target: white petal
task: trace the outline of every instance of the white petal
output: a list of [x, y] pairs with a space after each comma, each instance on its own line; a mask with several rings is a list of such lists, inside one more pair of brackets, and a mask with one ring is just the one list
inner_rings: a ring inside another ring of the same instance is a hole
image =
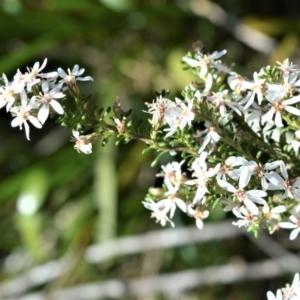
[[297, 227], [298, 226], [289, 222], [279, 222], [278, 225], [283, 228], [289, 229], [293, 229]]
[[26, 107], [27, 105], [28, 100], [26, 92], [24, 90], [20, 93], [21, 101], [21, 105], [22, 107]]
[[193, 202], [193, 204], [195, 204], [203, 198], [206, 192], [208, 192], [207, 188], [205, 187], [198, 187], [198, 188], [195, 195]]
[[24, 122], [25, 131], [27, 139], [30, 140], [29, 135], [29, 124], [28, 126], [27, 122]]
[[58, 76], [58, 72], [54, 71], [51, 72], [43, 74], [38, 74], [39, 77], [46, 78], [53, 78]]
[[290, 113], [295, 115], [300, 116], [300, 110], [294, 107], [290, 106], [286, 106], [285, 109], [286, 111], [290, 112]]
[[299, 95], [294, 97], [293, 97], [285, 101], [284, 100], [282, 104], [287, 105], [293, 104], [298, 102], [300, 101], [300, 97]]
[[220, 137], [218, 133], [214, 131], [212, 131], [211, 134], [211, 138], [212, 138], [214, 142], [218, 142], [220, 139]]
[[283, 179], [278, 173], [274, 172], [269, 172], [271, 173], [266, 173], [265, 175], [268, 180], [275, 186], [279, 188], [277, 189], [282, 189], [283, 185], [284, 185], [284, 181]]
[[47, 58], [44, 59], [46, 60], [44, 60], [42, 65], [39, 69], [39, 71], [40, 71], [45, 68], [45, 67], [47, 63]]
[[83, 68], [79, 69], [80, 70], [76, 73], [76, 77], [82, 75], [84, 72], [85, 70], [86, 69]]
[[299, 233], [300, 229], [300, 227], [297, 228], [296, 228], [291, 232], [290, 236], [290, 240], [292, 240], [296, 239]]
[[261, 121], [262, 125], [267, 122], [269, 122], [273, 124], [273, 123], [272, 119], [274, 114], [274, 110], [271, 108], [268, 112], [261, 117]]
[[186, 203], [182, 200], [177, 198], [176, 201], [177, 206], [184, 212], [187, 212], [187, 207]]
[[76, 80], [83, 81], [93, 81], [93, 78], [91, 76], [87, 76], [85, 77], [77, 77]]
[[269, 292], [268, 290], [267, 295], [268, 300], [277, 300], [274, 294], [270, 291]]
[[76, 66], [75, 64], [71, 72], [72, 74], [72, 75], [76, 76], [79, 69], [79, 65], [76, 64]]
[[289, 218], [293, 223], [297, 224], [298, 222], [297, 218], [293, 215], [292, 214]]
[[216, 51], [211, 54], [211, 56], [213, 59], [217, 59], [221, 57], [227, 53], [227, 50], [225, 49], [219, 52]]
[[79, 150], [84, 153], [87, 154], [91, 154], [92, 152], [92, 145], [91, 143], [87, 143], [89, 144], [82, 145], [80, 149]]
[[62, 98], [65, 97], [65, 94], [61, 93], [63, 92], [59, 92], [54, 94], [53, 95], [52, 97], [56, 99]]
[[[274, 121], [276, 126], [279, 127], [283, 127], [282, 119], [281, 117], [281, 113], [277, 112], [275, 115], [275, 119]], [[285, 110], [287, 108], [286, 106]]]
[[[29, 115], [28, 120], [37, 128], [42, 128], [42, 125], [41, 124], [36, 117], [30, 116]], [[25, 125], [27, 124], [25, 121]]]
[[[209, 91], [211, 88], [213, 84], [213, 78], [211, 74], [209, 73], [207, 76], [205, 84], [205, 91]], [[205, 70], [205, 74], [202, 76], [204, 77], [207, 72], [207, 67], [202, 67], [200, 74], [201, 75], [203, 69], [203, 74], [204, 72]]]
[[46, 82], [42, 84], [42, 90], [44, 94], [48, 93], [49, 89], [49, 84], [50, 83]]
[[171, 203], [170, 208], [170, 218], [174, 218], [173, 217], [175, 213], [176, 207], [175, 203]]
[[197, 179], [191, 179], [193, 180], [188, 180], [184, 182], [185, 184], [190, 185], [195, 185], [199, 182], [198, 181]]
[[278, 213], [279, 214], [284, 212], [288, 209], [283, 205], [281, 205], [276, 207], [275, 206], [272, 210], [272, 213]]
[[59, 114], [63, 114], [64, 112], [64, 111], [60, 103], [55, 100], [52, 100], [50, 103], [50, 104], [55, 111]]
[[242, 189], [247, 186], [250, 180], [252, 173], [251, 169], [246, 167], [243, 167], [241, 171], [239, 182], [239, 188]]
[[218, 182], [219, 186], [227, 191], [232, 192], [232, 193], [236, 192], [236, 188], [232, 185], [226, 181], [224, 180], [218, 180]]
[[49, 115], [49, 105], [43, 104], [38, 113], [38, 119], [43, 125], [47, 119]]
[[246, 199], [243, 201], [245, 205], [249, 210], [252, 214], [257, 215], [259, 214], [259, 211], [257, 207], [251, 200], [247, 199]]
[[12, 127], [16, 127], [21, 125], [23, 123], [22, 119], [18, 118], [20, 117], [16, 117], [12, 120], [11, 125]]
[[199, 60], [198, 62], [197, 60], [186, 57], [183, 57], [182, 60], [186, 63], [192, 67], [196, 67], [200, 66]]
[[58, 71], [58, 73], [61, 78], [65, 78], [67, 75], [67, 74], [62, 68], [58, 68], [57, 73]]
[[248, 192], [251, 197], [258, 198], [267, 196], [267, 193], [265, 191], [259, 190], [252, 190]]
[[40, 65], [40, 63], [39, 62], [35, 62], [32, 68], [34, 70], [38, 70]]
[[196, 220], [196, 224], [197, 228], [201, 230], [203, 227], [203, 221], [201, 219], [197, 218]]

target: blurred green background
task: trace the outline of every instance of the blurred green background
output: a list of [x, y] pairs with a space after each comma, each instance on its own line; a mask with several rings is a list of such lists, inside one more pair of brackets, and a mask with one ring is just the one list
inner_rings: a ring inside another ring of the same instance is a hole
[[[105, 245], [120, 238], [139, 234], [138, 239], [151, 230], [161, 230], [141, 204], [149, 187], [155, 185], [159, 168], [150, 168], [155, 153], [141, 154], [145, 146], [138, 141], [116, 148], [112, 139], [104, 149], [100, 144], [94, 147], [91, 156], [77, 153], [70, 141], [71, 131], [58, 127], [54, 120], [48, 120], [42, 131], [31, 127], [31, 141], [26, 140], [24, 132], [10, 126], [11, 117], [3, 108], [0, 112], [0, 234], [0, 248], [1, 268], [0, 299], [49, 299], [46, 295], [75, 287], [88, 287], [88, 283], [98, 284], [114, 280], [125, 283], [137, 279], [189, 270], [195, 270], [234, 263], [242, 265], [269, 258], [268, 254], [257, 247], [256, 242], [244, 236], [218, 239], [203, 243], [193, 242], [184, 246], [133, 253], [127, 252], [97, 263], [91, 263], [86, 258], [87, 249], [93, 244]], [[200, 39], [210, 51], [227, 49], [226, 63], [233, 63], [236, 70], [252, 79], [252, 72], [263, 66], [281, 61], [287, 57], [300, 65], [299, 41], [300, 11], [297, 1], [251, 1], [153, 0], [149, 1], [127, 0], [0, 0], [0, 71], [11, 79], [18, 68], [22, 70], [47, 57], [49, 61], [45, 71], [70, 68], [77, 64], [86, 69], [85, 75], [92, 75], [94, 82], [79, 83], [82, 93], [90, 94], [98, 105], [107, 107], [119, 96], [125, 108], [133, 108], [133, 115], [140, 118], [147, 102], [151, 102], [155, 97], [155, 91], [170, 89], [172, 98], [180, 95], [180, 91], [193, 77], [191, 73], [182, 70], [181, 57], [192, 49], [191, 44]], [[152, 294], [137, 296], [125, 289], [123, 295], [113, 296], [114, 286], [108, 286], [106, 294], [89, 294], [90, 290], [82, 293], [60, 294], [53, 299], [266, 299], [266, 290], [275, 290], [291, 280], [292, 271], [281, 267], [276, 275], [267, 276], [263, 279], [238, 278], [225, 284], [220, 280], [209, 286], [200, 282], [185, 286], [179, 294], [153, 290]], [[287, 233], [275, 234], [276, 243], [296, 253], [300, 242], [289, 243]], [[193, 225], [193, 220], [186, 220], [178, 214], [175, 221], [178, 228]], [[229, 217], [216, 210], [207, 222], [220, 222]], [[39, 273], [38, 266], [44, 266], [49, 262], [62, 262], [58, 269], [54, 266]], [[165, 284], [166, 289], [172, 290], [177, 279]], [[162, 157], [161, 164], [167, 163], [171, 158]]]

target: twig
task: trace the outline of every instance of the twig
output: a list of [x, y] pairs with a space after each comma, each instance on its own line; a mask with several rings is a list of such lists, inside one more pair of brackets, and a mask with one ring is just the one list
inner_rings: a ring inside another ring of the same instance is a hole
[[[113, 257], [143, 252], [155, 249], [171, 248], [197, 242], [199, 243], [214, 240], [222, 239], [242, 235], [245, 231], [233, 226], [230, 221], [213, 224], [206, 224], [203, 230], [199, 231], [195, 226], [175, 229], [165, 229], [128, 237], [116, 239], [102, 244], [89, 246], [86, 250], [85, 258], [88, 263], [100, 263]], [[0, 299], [7, 297], [20, 295], [33, 287], [44, 284], [56, 279], [65, 274], [69, 271], [69, 265], [66, 258], [61, 260], [54, 260], [42, 265], [34, 267], [18, 277], [5, 282], [0, 285]]]
[[[29, 294], [18, 298], [14, 298], [14, 300], [48, 300], [61, 299], [84, 300], [88, 300], [101, 298], [122, 299], [127, 296], [145, 297], [161, 293], [173, 299], [192, 289], [205, 285], [226, 284], [248, 280], [256, 280], [275, 277], [281, 275], [288, 270], [292, 272], [299, 271], [299, 266], [292, 263], [290, 263], [290, 255], [281, 257], [276, 260], [266, 260], [250, 264], [237, 263], [219, 267], [211, 267], [201, 270], [191, 270], [157, 276], [151, 276], [129, 281], [122, 281], [117, 279], [109, 280], [105, 282], [84, 284], [60, 290], [47, 294], [42, 292]], [[286, 264], [286, 270], [281, 268], [281, 264]]]
[[195, 227], [180, 228], [175, 230], [173, 229], [167, 229], [129, 237], [113, 240], [104, 244], [93, 245], [88, 248], [85, 254], [86, 260], [90, 263], [99, 263], [116, 256], [132, 254], [156, 249], [171, 248], [180, 246], [196, 242], [205, 242], [213, 240], [217, 240], [240, 235], [245, 233], [246, 231], [233, 226], [231, 221], [227, 221], [214, 224], [206, 224], [201, 232]]

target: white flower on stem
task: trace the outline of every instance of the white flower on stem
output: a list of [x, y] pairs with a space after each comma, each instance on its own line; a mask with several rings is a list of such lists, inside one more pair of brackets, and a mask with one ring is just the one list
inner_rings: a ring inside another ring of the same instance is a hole
[[79, 77], [84, 73], [85, 69], [83, 68], [79, 69], [79, 65], [76, 64], [73, 68], [72, 71], [69, 69], [67, 70], [68, 74], [61, 68], [58, 68], [57, 73], [58, 71], [58, 75], [62, 78], [62, 82], [66, 83], [68, 86], [72, 86], [76, 85], [76, 81], [93, 81], [93, 79], [91, 76]]
[[277, 142], [279, 142], [279, 141], [282, 136], [280, 128], [279, 128], [275, 126], [273, 120], [272, 123], [266, 122], [264, 126], [262, 126], [261, 120], [261, 116], [268, 112], [270, 108], [270, 106], [269, 105], [265, 106], [259, 106], [255, 103], [253, 103], [251, 108], [245, 116], [245, 120], [251, 128], [257, 135], [258, 137], [262, 137], [263, 138], [265, 142], [269, 143], [271, 139]]
[[153, 114], [151, 122], [152, 126], [155, 130], [159, 128], [163, 123], [163, 122], [166, 118], [167, 122], [169, 121], [171, 117], [169, 111], [170, 108], [176, 106], [176, 104], [172, 101], [168, 99], [161, 96], [160, 96], [156, 98], [156, 100], [151, 103], [144, 103], [147, 105], [148, 109], [147, 113]]
[[[269, 102], [270, 102], [271, 106], [270, 110], [265, 114], [261, 117], [261, 123], [263, 124], [267, 122], [274, 124], [278, 127], [283, 127], [282, 118], [282, 113], [287, 112], [295, 115], [300, 116], [300, 110], [290, 105], [300, 102], [300, 96], [296, 96], [291, 98], [287, 100], [281, 101], [281, 95], [279, 94], [268, 94], [266, 97]], [[273, 118], [274, 116], [274, 120], [273, 122]]]
[[29, 135], [29, 128], [28, 121], [32, 124], [37, 128], [41, 128], [42, 126], [36, 117], [32, 115], [32, 109], [33, 109], [37, 108], [37, 104], [32, 100], [28, 103], [26, 94], [23, 90], [20, 95], [21, 97], [21, 106], [17, 107], [14, 107], [10, 108], [10, 111], [15, 118], [12, 120], [11, 125], [13, 127], [17, 127], [18, 125], [21, 130], [24, 124], [24, 126], [27, 139], [30, 140]]
[[201, 68], [199, 76], [202, 78], [208, 73], [208, 70], [210, 66], [214, 67], [223, 72], [230, 73], [231, 70], [217, 61], [218, 59], [227, 53], [226, 49], [221, 51], [220, 53], [216, 51], [211, 54], [202, 56], [199, 56], [198, 59], [193, 59], [185, 56], [182, 59], [184, 62], [192, 67], [199, 67]]
[[184, 212], [188, 211], [187, 210], [187, 206], [185, 202], [181, 199], [178, 196], [178, 188], [179, 186], [178, 185], [168, 190], [169, 191], [164, 194], [168, 197], [157, 202], [157, 206], [160, 208], [164, 208], [163, 209], [167, 214], [170, 210], [170, 218], [173, 218], [177, 206]]
[[[267, 112], [268, 112], [269, 108], [269, 106], [265, 106], [259, 105], [254, 102], [253, 102], [251, 106], [245, 112], [245, 120], [250, 126], [252, 129], [252, 124], [251, 124], [254, 120], [258, 120], [259, 121], [258, 123], [260, 124], [260, 120], [261, 116]], [[256, 130], [253, 130], [256, 132], [261, 129], [261, 126], [258, 126], [260, 127]]]
[[245, 91], [246, 89], [245, 85], [243, 84], [246, 82], [245, 78], [240, 75], [236, 73], [233, 73], [230, 77], [229, 75], [227, 82], [231, 89], [238, 93], [241, 91]]
[[243, 107], [237, 102], [232, 101], [232, 98], [228, 96], [228, 90], [224, 90], [224, 91], [216, 93], [214, 93], [210, 96], [207, 97], [208, 102], [212, 103], [214, 106], [216, 111], [220, 111], [219, 112], [222, 117], [226, 116], [227, 112], [227, 107], [232, 111], [236, 112], [237, 114], [241, 116], [242, 115], [241, 111], [243, 111]]
[[197, 190], [193, 201], [193, 204], [197, 203], [197, 202], [202, 200], [205, 195], [208, 191], [206, 187], [208, 183], [210, 178], [216, 175], [219, 170], [220, 166], [220, 164], [216, 165], [212, 170], [212, 168], [208, 169], [205, 161], [208, 154], [207, 152], [202, 152], [199, 157], [194, 160], [191, 167], [194, 170], [193, 177], [197, 177], [197, 179], [193, 179], [191, 180], [185, 181], [185, 184], [190, 185], [195, 185], [197, 186]]
[[267, 297], [268, 299], [266, 300], [285, 300], [282, 297], [282, 293], [280, 289], [278, 289], [276, 293], [276, 296], [270, 291], [267, 292]]
[[45, 67], [47, 62], [47, 58], [46, 58], [41, 66], [39, 62], [36, 62], [31, 69], [27, 67], [28, 72], [27, 72], [23, 74], [18, 70], [17, 74], [15, 75], [14, 80], [18, 81], [20, 86], [23, 88], [26, 86], [27, 87], [27, 91], [31, 91], [33, 85], [34, 85], [40, 82], [40, 78], [38, 78], [38, 76], [46, 78], [49, 76], [50, 77], [54, 76], [56, 72], [52, 72], [47, 74], [39, 74]]
[[281, 205], [276, 207], [273, 207], [271, 210], [268, 204], [266, 203], [263, 207], [262, 212], [265, 218], [269, 220], [276, 219], [277, 221], [280, 217], [280, 214], [287, 211], [287, 209], [285, 205]]
[[249, 227], [250, 225], [254, 225], [257, 226], [259, 225], [255, 222], [258, 218], [256, 214], [254, 214], [244, 206], [240, 206], [242, 207], [235, 207], [232, 211], [235, 215], [235, 216], [239, 218], [239, 220], [235, 222], [232, 222], [233, 225], [240, 227]]
[[194, 120], [195, 116], [194, 112], [192, 111], [193, 107], [193, 100], [191, 99], [186, 99], [187, 104], [186, 104], [181, 100], [179, 98], [175, 98], [176, 105], [181, 109], [180, 111], [180, 115], [177, 117], [180, 119], [180, 123], [179, 128], [182, 129], [187, 125], [191, 126], [191, 122]]
[[79, 132], [78, 131], [74, 131], [73, 134], [73, 139], [72, 139], [75, 143], [74, 147], [78, 152], [80, 151], [86, 154], [91, 154], [92, 152], [92, 145], [90, 140], [91, 139], [85, 136], [81, 136]]
[[227, 53], [227, 50], [223, 49], [225, 50], [219, 51], [221, 52], [215, 51], [211, 54], [207, 56], [207, 59], [213, 67], [217, 69], [222, 72], [226, 73], [230, 73], [231, 71], [228, 67], [220, 63], [219, 58], [223, 56]]
[[198, 153], [201, 153], [206, 147], [209, 143], [212, 144], [216, 144], [220, 139], [220, 137], [216, 130], [217, 129], [213, 126], [210, 125], [212, 124], [208, 121], [205, 121], [205, 124], [204, 124], [207, 129], [199, 133], [200, 136], [206, 134], [203, 141], [202, 140], [202, 145], [198, 151]]
[[39, 86], [48, 85], [50, 90], [51, 89], [52, 89], [58, 86], [59, 86], [56, 81], [57, 77], [58, 77], [58, 73], [56, 72], [51, 72], [44, 75], [48, 75], [50, 77], [41, 77], [43, 75], [43, 74], [38, 75], [42, 78], [38, 84]]
[[165, 115], [165, 120], [168, 124], [171, 127], [163, 130], [167, 132], [166, 137], [168, 137], [175, 133], [177, 129], [183, 130], [187, 125], [191, 126], [191, 123], [195, 116], [196, 115], [192, 112], [193, 104], [193, 100], [187, 99], [186, 98], [187, 105], [182, 101], [178, 98], [175, 99], [176, 105], [170, 107]]
[[152, 211], [151, 216], [151, 218], [156, 218], [156, 222], [158, 223], [158, 222], [163, 226], [165, 226], [168, 221], [170, 223], [172, 227], [174, 227], [174, 223], [166, 216], [168, 210], [164, 208], [163, 209], [156, 204], [152, 199], [150, 202], [142, 202], [143, 205], [148, 209]]
[[294, 179], [296, 180], [291, 180], [288, 178], [288, 174], [284, 172], [282, 174], [284, 178], [283, 178], [276, 172], [269, 172], [271, 173], [266, 173], [265, 175], [269, 182], [270, 182], [267, 187], [268, 190], [282, 190], [286, 191], [283, 194], [279, 195], [280, 199], [285, 199], [288, 197], [294, 199], [300, 199], [300, 178]]
[[291, 61], [290, 63], [288, 58], [286, 59], [281, 63], [277, 61], [277, 64], [279, 64], [279, 67], [276, 67], [285, 73], [293, 72], [297, 72], [300, 71], [299, 67], [297, 66], [299, 65], [293, 64]]
[[[218, 181], [220, 179], [227, 181], [226, 175], [227, 177], [227, 175], [231, 178], [235, 180], [237, 180], [240, 176], [241, 170], [243, 165], [245, 165], [248, 161], [242, 157], [231, 156], [225, 160], [225, 162], [224, 166], [221, 167], [216, 177]], [[239, 167], [240, 168], [235, 168], [235, 167]]]
[[286, 177], [288, 176], [285, 164], [282, 160], [278, 160], [270, 163], [266, 163], [263, 167], [261, 164], [258, 164], [254, 161], [249, 161], [243, 165], [241, 172], [243, 172], [243, 176], [250, 177], [250, 178], [245, 180], [249, 181], [252, 175], [253, 175], [260, 179], [263, 190], [267, 190], [268, 188], [268, 183], [265, 175], [268, 171], [280, 168], [281, 173]]
[[268, 196], [266, 192], [261, 190], [253, 190], [247, 191], [244, 189], [247, 185], [249, 183], [250, 177], [244, 175], [246, 174], [242, 173], [239, 179], [239, 187], [238, 189], [228, 182], [224, 180], [219, 180], [217, 181], [220, 187], [224, 189], [229, 192], [233, 193], [233, 196], [236, 197], [239, 202], [243, 203], [246, 207], [252, 214], [257, 215], [259, 214], [259, 210], [255, 203], [262, 204], [263, 206], [266, 202], [262, 197]]
[[263, 106], [259, 106], [254, 102], [250, 108], [248, 110], [247, 114], [245, 114], [245, 120], [254, 132], [255, 132], [260, 138], [262, 133], [264, 140], [264, 141], [268, 142], [271, 138], [276, 141], [278, 141], [281, 136], [280, 128], [275, 127], [273, 120], [271, 123], [267, 122], [263, 127], [261, 121], [261, 116], [262, 116], [267, 113], [270, 109], [270, 105]]
[[184, 161], [179, 162], [181, 163], [176, 162], [168, 163], [166, 166], [162, 166], [162, 168], [163, 172], [156, 175], [159, 177], [164, 177], [164, 182], [167, 186], [174, 185], [180, 185], [182, 182], [184, 176], [182, 174], [181, 167], [184, 162]]
[[296, 239], [300, 231], [300, 219], [293, 215], [289, 216], [290, 222], [279, 222], [278, 224], [281, 228], [292, 229], [293, 229], [290, 235], [290, 240], [292, 240]]
[[289, 73], [287, 72], [283, 74], [283, 84], [268, 84], [268, 94], [276, 94], [280, 95], [280, 98], [284, 98], [285, 96], [289, 96], [291, 97], [295, 91], [298, 92], [300, 91], [300, 80], [296, 80], [298, 79], [298, 72], [293, 72]]
[[262, 75], [254, 71], [253, 79], [254, 77], [254, 81], [253, 82], [245, 81], [243, 85], [243, 87], [249, 90], [251, 90], [240, 104], [245, 104], [246, 102], [245, 109], [249, 107], [254, 101], [256, 95], [259, 104], [261, 104], [263, 98], [264, 88], [265, 79], [262, 79], [258, 76]]
[[0, 108], [4, 107], [6, 104], [6, 110], [8, 111], [15, 101], [18, 94], [20, 94], [23, 89], [24, 88], [20, 85], [19, 85], [17, 81], [9, 82], [5, 74], [3, 74], [2, 77], [5, 85], [4, 86], [0, 86]]
[[[166, 129], [162, 130], [168, 133], [165, 135], [166, 138], [172, 136], [177, 130], [181, 124], [181, 120], [178, 116], [180, 115], [180, 111], [179, 113], [177, 106], [176, 108], [174, 108], [172, 116], [169, 120], [168, 122], [169, 128], [164, 128]], [[175, 113], [176, 111], [177, 109], [177, 114]]]
[[42, 87], [42, 92], [44, 93], [40, 93], [39, 96], [35, 96], [38, 103], [42, 103], [38, 113], [38, 119], [43, 125], [47, 119], [49, 115], [50, 107], [51, 106], [54, 111], [59, 114], [63, 114], [65, 112], [64, 111], [61, 105], [56, 99], [60, 99], [66, 96], [61, 92], [60, 93], [61, 87], [62, 86], [58, 86], [49, 91], [49, 85], [47, 84], [43, 84]]
[[203, 221], [205, 219], [209, 216], [209, 211], [204, 209], [202, 206], [196, 206], [195, 210], [193, 207], [193, 205], [188, 205], [187, 211], [188, 215], [189, 215], [195, 218], [196, 222], [196, 226], [201, 230], [202, 229], [204, 224]]
[[288, 283], [286, 286], [286, 287], [281, 289], [283, 293], [283, 300], [299, 300], [300, 298], [300, 288], [299, 273], [296, 273], [294, 276], [293, 281], [291, 287]]

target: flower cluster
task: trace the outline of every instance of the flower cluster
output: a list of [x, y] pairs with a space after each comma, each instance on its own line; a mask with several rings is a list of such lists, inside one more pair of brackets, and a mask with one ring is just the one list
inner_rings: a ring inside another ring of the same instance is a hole
[[[181, 163], [176, 162], [170, 163], [162, 167], [163, 172], [156, 176], [164, 176], [164, 189], [155, 188], [157, 189], [151, 189], [149, 195], [149, 201], [142, 202], [145, 207], [153, 211], [152, 217], [155, 217], [160, 224], [164, 226], [168, 221], [174, 228], [174, 224], [171, 220], [175, 213], [177, 206], [183, 212], [190, 216], [195, 218], [197, 227], [202, 230], [203, 224], [203, 219], [208, 218], [209, 212], [204, 209], [206, 186], [205, 182], [198, 187], [199, 201], [195, 198], [192, 204], [187, 205], [185, 201], [187, 193], [182, 185], [194, 184], [194, 180], [186, 181], [185, 176], [182, 172], [181, 167], [184, 161], [179, 162]], [[161, 198], [159, 201], [155, 202], [151, 199], [152, 197]], [[202, 161], [205, 165], [205, 158], [202, 154]], [[200, 171], [195, 165], [195, 172]], [[200, 158], [198, 163], [195, 160], [195, 164], [200, 164]], [[169, 217], [166, 215], [169, 214]]]
[[[116, 135], [117, 144], [122, 141], [127, 142], [134, 139], [142, 141], [149, 147], [144, 151], [157, 150], [157, 156], [153, 163], [155, 166], [162, 154], [181, 155], [180, 162], [174, 161], [162, 166], [162, 172], [156, 175], [163, 178], [162, 187], [150, 188], [143, 205], [151, 211], [151, 216], [164, 227], [168, 223], [174, 228], [173, 218], [177, 210], [195, 219], [197, 228], [203, 229], [205, 219], [209, 217], [211, 211], [218, 205], [226, 212], [231, 212], [236, 218], [232, 225], [245, 228], [257, 235], [259, 228], [265, 228], [271, 233], [282, 228], [291, 229], [290, 240], [296, 239], [300, 231], [300, 118], [300, 68], [287, 59], [275, 66], [267, 66], [253, 74], [253, 79], [249, 79], [237, 73], [220, 60], [227, 51], [209, 53], [197, 46], [194, 53], [189, 53], [181, 60], [194, 73], [195, 79], [184, 87], [181, 97], [172, 100], [164, 90], [150, 103], [145, 103], [147, 108], [146, 113], [152, 116], [149, 121], [150, 125], [146, 134], [142, 135], [143, 130], [130, 118], [131, 110], [123, 111], [119, 98], [110, 109], [97, 108], [80, 94], [77, 82], [92, 80], [91, 76], [81, 77], [85, 70], [76, 65], [66, 72], [60, 68], [53, 72], [43, 73], [47, 60], [41, 65], [37, 62], [23, 74], [19, 69], [11, 82], [4, 73], [0, 82], [0, 108], [5, 108], [14, 118], [10, 124], [14, 127], [24, 128], [27, 139], [29, 140], [30, 123], [37, 128], [41, 128], [51, 114], [59, 116], [58, 121], [63, 126], [67, 126], [73, 130], [74, 148], [86, 154], [92, 153], [92, 143], [101, 138], [104, 145], [110, 136]], [[292, 285], [277, 291], [275, 296], [271, 291], [267, 293], [268, 300], [289, 300], [300, 299], [299, 274], [296, 274]], [[88, 135], [81, 135], [80, 131], [87, 128], [92, 132]], [[74, 101], [67, 101], [67, 92]], [[109, 114], [109, 121], [104, 120]]]
[[[35, 63], [32, 68], [27, 68], [27, 72], [22, 73], [19, 69], [14, 76], [12, 82], [8, 80], [5, 74], [1, 75], [3, 83], [0, 87], [0, 108], [4, 108], [11, 113], [14, 118], [11, 123], [12, 127], [19, 127], [21, 130], [24, 126], [26, 136], [29, 141], [29, 134], [30, 130], [29, 123], [38, 128], [42, 128], [50, 114], [63, 115], [65, 111], [63, 101], [66, 96], [65, 92], [67, 89], [72, 90], [77, 86], [75, 81], [80, 80], [84, 81], [93, 79], [89, 76], [83, 77], [77, 77], [83, 74], [84, 69], [79, 69], [79, 65], [75, 65], [72, 71], [68, 70], [68, 74], [60, 68], [56, 71], [46, 73], [42, 73], [47, 63], [47, 59], [45, 59], [41, 66], [39, 62]], [[76, 139], [76, 143], [75, 148], [87, 154], [91, 152], [91, 143], [86, 143], [82, 137], [79, 137], [79, 132], [75, 131], [74, 135]], [[81, 144], [77, 141], [83, 141]]]
[[163, 130], [167, 132], [166, 137], [173, 135], [178, 129], [184, 129], [187, 125], [191, 126], [191, 123], [194, 119], [194, 113], [192, 112], [193, 102], [192, 100], [186, 99], [186, 103], [182, 101], [178, 98], [175, 99], [175, 102], [161, 96], [159, 96], [156, 101], [150, 104], [146, 103], [149, 109], [149, 113], [153, 115], [151, 122], [153, 128], [158, 129], [165, 121], [168, 125], [170, 127]]
[[[295, 165], [298, 158], [300, 143], [300, 128], [299, 115], [300, 90], [299, 67], [286, 60], [273, 68], [269, 66], [254, 73], [252, 81], [233, 71], [218, 59], [226, 53], [226, 50], [209, 55], [197, 52], [193, 55], [189, 54], [182, 59], [193, 71], [198, 79], [187, 85], [183, 91], [183, 101], [177, 98], [173, 101], [159, 95], [151, 104], [146, 103], [149, 112], [153, 116], [150, 122], [152, 126], [152, 137], [166, 141], [171, 153], [179, 152], [188, 157], [186, 161], [192, 172], [192, 179], [185, 178], [172, 185], [165, 176], [163, 190], [159, 195], [153, 195], [150, 191], [144, 204], [148, 209], [160, 211], [159, 218], [168, 216], [167, 221], [174, 225], [171, 220], [177, 206], [184, 212], [195, 216], [198, 228], [204, 227], [202, 221], [219, 202], [225, 211], [231, 211], [238, 218], [233, 224], [240, 227], [245, 226], [256, 234], [259, 227], [267, 228], [271, 233], [282, 228], [292, 229], [290, 239], [295, 239], [300, 231], [300, 183], [299, 166]], [[168, 170], [173, 164], [162, 167]]]
[[[153, 164], [157, 163], [162, 154], [182, 155], [181, 163], [175, 161], [162, 167], [163, 186], [159, 188], [151, 188], [143, 203], [161, 225], [169, 223], [174, 226], [173, 218], [177, 208], [183, 213], [195, 218], [197, 227], [203, 228], [203, 220], [207, 218], [214, 207], [219, 204], [226, 212], [231, 211], [236, 218], [233, 225], [246, 227], [257, 235], [258, 228], [267, 228], [271, 233], [282, 228], [291, 229], [290, 239], [295, 239], [300, 231], [300, 170], [299, 159], [300, 137], [300, 69], [287, 59], [276, 66], [268, 66], [253, 74], [253, 79], [249, 79], [235, 72], [219, 59], [226, 54], [226, 50], [210, 54], [196, 47], [194, 52], [183, 57], [183, 61], [194, 73], [195, 79], [187, 84], [182, 91], [182, 97], [172, 100], [164, 90], [150, 103], [146, 103], [147, 108], [146, 113], [150, 115], [150, 126], [146, 135], [141, 135], [142, 130], [136, 126], [130, 115], [131, 111], [123, 111], [119, 99], [114, 103], [109, 120], [105, 120], [111, 109], [96, 108], [80, 96], [77, 80], [85, 81], [93, 79], [89, 76], [81, 77], [84, 71], [76, 64], [73, 69], [66, 72], [59, 68], [55, 72], [43, 73], [47, 60], [41, 65], [37, 62], [23, 74], [19, 69], [11, 82], [3, 73], [3, 83], [0, 87], [0, 108], [4, 107], [13, 115], [12, 126], [25, 128], [26, 136], [29, 140], [29, 123], [38, 128], [42, 127], [50, 114], [58, 115], [60, 124], [73, 129], [73, 139], [77, 150], [89, 155], [92, 151], [92, 143], [101, 138], [104, 143], [112, 135], [117, 135], [117, 142], [135, 139], [145, 142], [149, 149], [154, 149], [159, 153]], [[86, 128], [93, 132], [88, 135], [81, 135], [80, 131]], [[66, 91], [75, 100], [71, 103], [67, 101]], [[188, 172], [183, 174], [182, 167]]]
[[285, 288], [279, 289], [277, 290], [276, 295], [274, 294], [270, 291], [267, 292], [267, 296], [268, 300], [296, 300], [300, 299], [300, 288], [299, 273], [296, 273], [295, 275], [291, 286], [287, 284]]

